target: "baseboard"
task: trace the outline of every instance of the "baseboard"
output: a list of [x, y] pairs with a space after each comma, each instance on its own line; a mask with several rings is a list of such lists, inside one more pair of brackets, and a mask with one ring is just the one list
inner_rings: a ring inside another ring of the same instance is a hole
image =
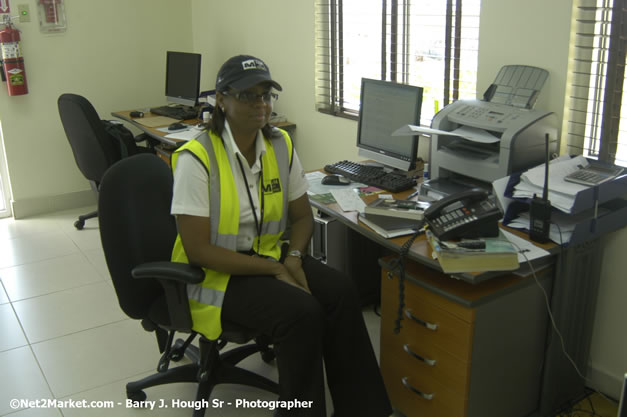
[[587, 371], [587, 381], [586, 386], [596, 390], [614, 399], [618, 400], [622, 389], [624, 374], [615, 375], [594, 367], [592, 364], [589, 364]]
[[13, 215], [14, 219], [21, 219], [29, 217], [48, 213], [93, 205], [97, 204], [97, 197], [95, 192], [90, 190], [57, 195], [32, 198], [17, 200], [11, 202]]

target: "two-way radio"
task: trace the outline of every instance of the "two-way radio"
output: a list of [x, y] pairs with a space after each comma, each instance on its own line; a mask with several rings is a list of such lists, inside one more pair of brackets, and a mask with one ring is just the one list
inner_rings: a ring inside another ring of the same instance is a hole
[[550, 156], [549, 149], [549, 134], [547, 133], [545, 137], [546, 141], [546, 153], [544, 186], [542, 198], [540, 198], [534, 195], [530, 207], [530, 215], [529, 236], [531, 240], [540, 243], [545, 243], [549, 241], [550, 224], [551, 216], [551, 204], [548, 198], [548, 189], [549, 167]]

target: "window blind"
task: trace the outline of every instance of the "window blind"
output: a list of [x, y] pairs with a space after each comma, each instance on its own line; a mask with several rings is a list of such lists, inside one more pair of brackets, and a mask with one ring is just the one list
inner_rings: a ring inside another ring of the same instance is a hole
[[570, 82], [570, 93], [567, 98], [569, 111], [568, 116], [566, 137], [569, 154], [580, 154], [607, 162], [627, 166], [627, 123], [620, 124], [627, 116], [621, 109], [625, 71], [625, 43], [627, 35], [625, 0], [577, 0], [577, 11], [574, 22], [575, 30], [569, 78]]
[[406, 83], [423, 87], [422, 124], [429, 125], [432, 117], [440, 108], [452, 101], [462, 98], [475, 98], [480, 0], [464, 0], [462, 5], [462, 0], [416, 0], [412, 1], [390, 0], [316, 0], [316, 72], [316, 106], [318, 110], [340, 116], [358, 117], [361, 77]]

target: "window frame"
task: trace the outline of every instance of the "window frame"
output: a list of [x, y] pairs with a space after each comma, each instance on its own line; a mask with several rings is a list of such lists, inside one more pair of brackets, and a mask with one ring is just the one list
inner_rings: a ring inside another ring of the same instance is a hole
[[569, 154], [580, 154], [607, 163], [627, 166], [627, 160], [617, 160], [618, 149], [619, 145], [627, 147], [627, 134], [622, 144], [619, 135], [621, 105], [623, 94], [625, 71], [625, 54], [627, 43], [627, 0], [577, 0], [573, 23], [575, 28], [572, 41], [573, 51], [571, 58], [569, 74], [569, 92], [567, 99], [568, 117], [564, 124], [566, 132], [566, 149]]
[[[343, 0], [316, 0], [316, 109], [320, 112], [336, 116], [358, 120], [359, 110], [345, 106], [344, 83], [344, 13]], [[381, 67], [378, 79], [403, 83], [409, 83], [409, 54], [408, 50], [410, 34], [411, 2], [395, 0], [381, 0]], [[451, 102], [459, 99], [460, 86], [462, 35], [462, 0], [446, 0], [446, 21], [443, 34], [444, 52], [443, 97], [437, 98], [445, 106]], [[400, 61], [394, 57], [400, 57]]]

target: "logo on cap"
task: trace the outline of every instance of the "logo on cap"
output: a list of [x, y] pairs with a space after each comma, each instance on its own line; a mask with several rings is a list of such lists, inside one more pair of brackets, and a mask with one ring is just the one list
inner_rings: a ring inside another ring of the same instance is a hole
[[255, 59], [251, 59], [243, 61], [242, 62], [242, 66], [244, 70], [254, 69], [258, 69], [264, 71], [268, 71], [267, 67], [265, 65], [262, 61]]

